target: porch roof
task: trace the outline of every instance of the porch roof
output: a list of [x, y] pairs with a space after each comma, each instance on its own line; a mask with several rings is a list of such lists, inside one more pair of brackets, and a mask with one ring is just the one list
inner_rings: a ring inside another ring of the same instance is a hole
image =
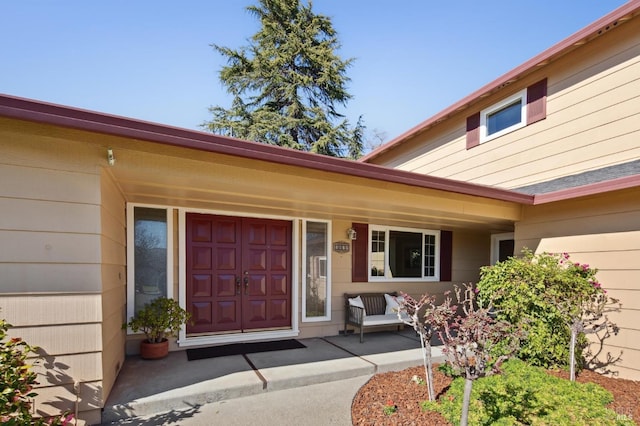
[[289, 165], [371, 179], [482, 197], [528, 204], [533, 202], [532, 196], [514, 191], [392, 169], [381, 166], [305, 152], [197, 131], [185, 129], [118, 116], [0, 94], [0, 115], [23, 120], [151, 142], [166, 145], [188, 148], [208, 152], [229, 155], [281, 164]]
[[[14, 126], [27, 135], [47, 135], [52, 144], [49, 148], [73, 151], [88, 145], [87, 154], [117, 182], [127, 201], [148, 204], [162, 204], [188, 208], [247, 214], [317, 218], [387, 224], [396, 226], [471, 229], [480, 229], [507, 233], [520, 218], [523, 204], [533, 204], [533, 196], [512, 191], [390, 169], [380, 166], [314, 154], [89, 111], [4, 95], [0, 95], [0, 117], [4, 117], [5, 128]], [[107, 148], [112, 148], [117, 159], [114, 167], [107, 166]]]

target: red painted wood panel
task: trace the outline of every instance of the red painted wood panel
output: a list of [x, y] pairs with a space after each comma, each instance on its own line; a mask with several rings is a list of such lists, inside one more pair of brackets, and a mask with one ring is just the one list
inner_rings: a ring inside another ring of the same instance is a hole
[[195, 323], [187, 326], [187, 333], [209, 333], [234, 331], [238, 332], [258, 329], [290, 326], [292, 314], [292, 225], [290, 221], [244, 218], [189, 213], [186, 217], [187, 292], [187, 307]]
[[527, 125], [531, 124], [546, 118], [546, 107], [547, 85], [547, 80], [546, 78], [532, 85], [527, 88]]
[[440, 281], [452, 281], [452, 263], [453, 241], [452, 231], [442, 230], [440, 234]]
[[352, 228], [356, 230], [357, 239], [351, 241], [352, 245], [352, 282], [367, 282], [369, 273], [368, 268], [369, 233], [368, 230], [368, 224], [352, 223]]
[[469, 149], [479, 145], [480, 143], [480, 112], [468, 117], [466, 125], [466, 149]]
[[243, 298], [243, 330], [290, 326], [292, 313], [291, 276], [292, 261], [291, 256], [292, 226], [290, 221], [244, 218], [243, 223], [243, 252], [249, 254], [245, 258], [244, 272], [249, 278], [249, 286]]
[[187, 310], [192, 314], [193, 324], [187, 326], [187, 333], [199, 333], [240, 330], [242, 325], [240, 312], [241, 300], [236, 281], [241, 275], [241, 221], [237, 218], [189, 213], [186, 217], [187, 297]]

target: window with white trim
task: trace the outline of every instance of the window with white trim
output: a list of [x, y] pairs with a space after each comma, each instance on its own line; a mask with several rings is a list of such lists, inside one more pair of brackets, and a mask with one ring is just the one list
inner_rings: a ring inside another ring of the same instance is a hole
[[369, 281], [439, 281], [440, 252], [439, 247], [440, 231], [425, 230], [405, 228], [387, 227], [371, 225], [369, 239], [370, 243], [369, 250]]
[[331, 286], [330, 273], [331, 269], [330, 262], [330, 222], [305, 220], [303, 224], [303, 243], [302, 250], [304, 283], [303, 284], [303, 321], [327, 321], [331, 319]]
[[161, 296], [171, 297], [171, 292], [168, 285], [172, 266], [171, 257], [172, 253], [171, 234], [172, 225], [171, 220], [171, 209], [152, 206], [133, 205], [129, 204], [127, 208], [127, 231], [128, 247], [134, 249], [128, 251], [128, 318], [133, 316], [146, 304]]
[[480, 143], [486, 142], [492, 139], [506, 134], [523, 127], [526, 125], [527, 94], [527, 90], [525, 89], [494, 105], [481, 111], [480, 116]]

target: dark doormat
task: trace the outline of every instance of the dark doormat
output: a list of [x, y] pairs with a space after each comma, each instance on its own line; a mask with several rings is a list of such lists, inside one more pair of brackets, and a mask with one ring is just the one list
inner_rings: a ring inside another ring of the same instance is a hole
[[233, 355], [237, 355], [262, 352], [292, 349], [306, 348], [305, 345], [294, 339], [276, 341], [264, 342], [241, 343], [219, 346], [191, 349], [186, 350], [189, 361], [210, 358]]

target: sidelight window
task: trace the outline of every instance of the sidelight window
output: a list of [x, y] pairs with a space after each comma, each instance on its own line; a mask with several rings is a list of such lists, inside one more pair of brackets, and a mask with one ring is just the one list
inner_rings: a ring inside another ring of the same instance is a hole
[[304, 278], [303, 293], [303, 321], [329, 321], [331, 316], [330, 296], [331, 292], [330, 271], [330, 249], [329, 245], [330, 237], [330, 223], [321, 221], [303, 221], [303, 237], [304, 237], [302, 254], [303, 258], [303, 274]]
[[141, 206], [130, 206], [128, 208], [128, 260], [129, 270], [128, 279], [129, 285], [128, 318], [136, 313], [146, 304], [161, 296], [169, 296], [170, 256], [170, 230], [171, 226], [169, 209]]

